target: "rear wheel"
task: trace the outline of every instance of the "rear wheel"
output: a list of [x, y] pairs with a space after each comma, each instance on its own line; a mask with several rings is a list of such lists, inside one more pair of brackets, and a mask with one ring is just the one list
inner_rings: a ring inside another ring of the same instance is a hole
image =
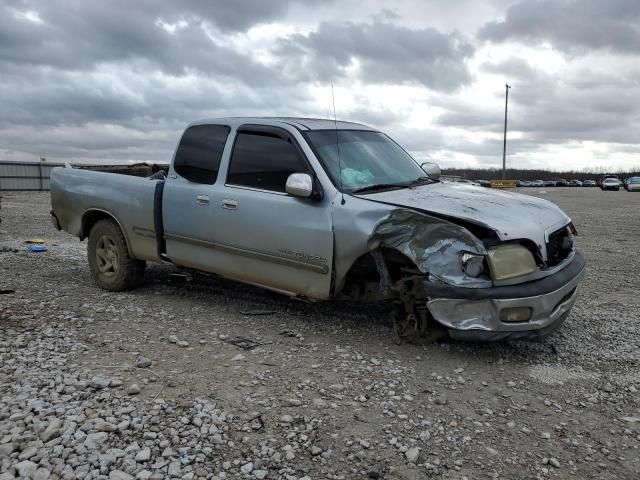
[[90, 270], [97, 285], [104, 289], [112, 291], [119, 291], [132, 288], [140, 284], [144, 276], [145, 262], [134, 259], [129, 255], [125, 238], [118, 224], [113, 219], [104, 219], [97, 222], [90, 231], [88, 242], [88, 260]]

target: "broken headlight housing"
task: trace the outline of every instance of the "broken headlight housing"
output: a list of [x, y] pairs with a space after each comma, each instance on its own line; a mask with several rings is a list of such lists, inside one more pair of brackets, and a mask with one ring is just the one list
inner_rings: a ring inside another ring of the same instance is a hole
[[478, 277], [485, 273], [485, 256], [471, 253], [467, 252], [460, 253], [460, 263], [463, 271], [468, 275], [472, 277]]
[[530, 274], [536, 272], [538, 267], [532, 253], [527, 248], [522, 245], [516, 244], [507, 244], [488, 251], [487, 259], [491, 276], [493, 280], [505, 280]]

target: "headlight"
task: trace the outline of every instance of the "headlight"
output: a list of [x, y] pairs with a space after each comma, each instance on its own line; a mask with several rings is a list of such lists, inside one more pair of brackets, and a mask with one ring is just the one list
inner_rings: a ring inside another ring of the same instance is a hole
[[485, 272], [485, 259], [484, 255], [480, 255], [464, 252], [460, 256], [460, 261], [463, 271], [468, 275], [472, 277], [478, 277]]
[[537, 271], [537, 266], [534, 258], [530, 251], [524, 246], [515, 244], [507, 244], [488, 251], [488, 257], [487, 257], [490, 270], [493, 280], [505, 280], [529, 274]]

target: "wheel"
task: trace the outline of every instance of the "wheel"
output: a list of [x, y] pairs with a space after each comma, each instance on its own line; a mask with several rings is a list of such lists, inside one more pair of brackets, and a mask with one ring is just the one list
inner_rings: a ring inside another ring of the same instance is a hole
[[442, 338], [447, 336], [446, 329], [429, 317], [424, 309], [415, 313], [407, 313], [405, 305], [397, 302], [392, 310], [393, 330], [396, 344], [409, 343], [432, 343]]
[[120, 291], [132, 288], [140, 284], [144, 276], [145, 262], [134, 259], [129, 255], [124, 235], [116, 222], [110, 219], [105, 219], [97, 222], [90, 231], [87, 250], [90, 271], [97, 285], [104, 289], [112, 291]]

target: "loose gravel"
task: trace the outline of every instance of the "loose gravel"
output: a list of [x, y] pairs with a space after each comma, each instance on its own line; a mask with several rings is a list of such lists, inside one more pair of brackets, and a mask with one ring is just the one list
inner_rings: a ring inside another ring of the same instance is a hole
[[[0, 290], [16, 290], [0, 297], [0, 480], [19, 478], [44, 479], [367, 479], [588, 478], [609, 479], [640, 478], [640, 298], [640, 230], [638, 194], [569, 188], [525, 191], [556, 202], [572, 216], [580, 234], [575, 241], [588, 259], [588, 272], [573, 313], [562, 328], [545, 342], [470, 344], [447, 340], [425, 345], [395, 345], [386, 312], [332, 303], [306, 304], [221, 279], [184, 279], [169, 265], [150, 265], [143, 286], [131, 292], [113, 293], [100, 290], [91, 281], [86, 260], [86, 244], [50, 226], [48, 193], [3, 193], [0, 230]], [[47, 253], [28, 253], [24, 241], [35, 236], [47, 239]]]

